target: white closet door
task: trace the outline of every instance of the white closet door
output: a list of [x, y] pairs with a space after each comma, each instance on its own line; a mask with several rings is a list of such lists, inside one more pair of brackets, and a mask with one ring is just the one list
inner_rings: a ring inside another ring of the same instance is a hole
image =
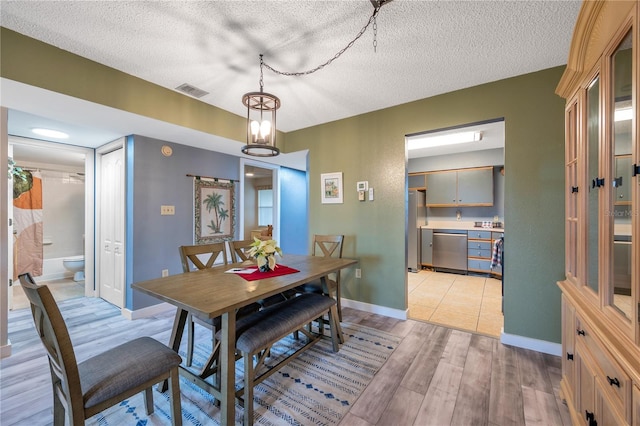
[[125, 259], [124, 246], [124, 219], [125, 215], [124, 206], [124, 162], [123, 149], [121, 148], [102, 156], [101, 163], [100, 188], [100, 235], [99, 240], [101, 244], [100, 249], [99, 275], [100, 297], [123, 309], [125, 301], [124, 280], [124, 263]]

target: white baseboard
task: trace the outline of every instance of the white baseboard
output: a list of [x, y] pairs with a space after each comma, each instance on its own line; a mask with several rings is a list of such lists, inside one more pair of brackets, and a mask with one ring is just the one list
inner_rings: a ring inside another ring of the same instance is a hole
[[360, 310], [366, 312], [378, 314], [385, 316], [402, 320], [408, 320], [408, 310], [403, 310], [395, 309], [377, 305], [370, 304], [358, 301], [351, 300], [349, 299], [341, 298], [341, 304], [343, 307], [347, 307]]
[[0, 346], [0, 359], [2, 359], [10, 356], [12, 352], [12, 348], [10, 340], [8, 340], [6, 345]]
[[500, 339], [501, 343], [508, 345], [531, 350], [557, 356], [562, 356], [562, 344], [540, 340], [522, 336], [505, 333], [502, 331]]
[[164, 302], [162, 303], [139, 309], [133, 311], [125, 308], [121, 309], [121, 312], [124, 317], [130, 320], [133, 320], [141, 318], [146, 318], [172, 310], [176, 310], [176, 306]]

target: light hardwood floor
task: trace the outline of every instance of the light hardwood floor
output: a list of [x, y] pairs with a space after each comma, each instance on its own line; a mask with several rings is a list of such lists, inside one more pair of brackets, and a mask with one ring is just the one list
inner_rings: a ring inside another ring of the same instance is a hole
[[502, 303], [502, 282], [498, 279], [477, 275], [464, 275], [423, 270], [416, 273], [408, 273], [408, 293], [409, 315], [410, 319], [425, 321], [463, 330], [480, 333], [499, 338], [503, 326]]
[[[402, 321], [345, 307], [343, 320], [390, 332], [403, 338], [401, 343], [341, 422], [341, 426], [394, 425], [570, 425], [568, 410], [558, 397], [561, 358], [503, 345], [495, 338], [411, 320]], [[16, 425], [51, 425], [51, 395], [50, 376], [44, 350], [35, 332], [29, 309], [10, 312], [9, 329], [13, 355], [0, 361], [0, 422], [3, 426]], [[101, 300], [82, 297], [65, 302], [63, 314], [69, 328], [78, 360], [83, 360], [123, 341], [146, 335], [164, 342], [168, 341], [174, 312], [168, 312], [149, 318], [130, 321], [122, 317], [118, 309]]]

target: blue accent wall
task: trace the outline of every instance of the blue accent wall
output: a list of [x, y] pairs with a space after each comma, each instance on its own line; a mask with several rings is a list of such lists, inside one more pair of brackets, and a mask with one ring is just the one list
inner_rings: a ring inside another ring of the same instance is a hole
[[286, 254], [309, 254], [310, 250], [308, 239], [308, 184], [307, 173], [297, 170], [283, 167], [279, 169], [280, 191], [280, 246], [286, 259]]
[[[157, 304], [159, 300], [130, 289], [132, 283], [160, 277], [162, 269], [169, 269], [169, 275], [181, 273], [182, 269], [178, 251], [179, 245], [189, 245], [194, 243], [193, 204], [194, 197], [193, 178], [185, 175], [189, 174], [237, 180], [239, 176], [239, 157], [135, 135], [127, 153], [127, 161], [133, 161], [133, 169], [128, 169], [127, 182], [133, 189], [128, 188], [127, 209], [128, 222], [127, 247], [127, 285], [128, 289], [127, 308], [134, 310]], [[160, 216], [160, 205], [175, 205], [175, 215]], [[162, 156], [161, 145], [170, 145], [174, 153], [169, 157]], [[237, 189], [235, 197], [236, 237], [239, 224], [237, 200], [239, 196]]]

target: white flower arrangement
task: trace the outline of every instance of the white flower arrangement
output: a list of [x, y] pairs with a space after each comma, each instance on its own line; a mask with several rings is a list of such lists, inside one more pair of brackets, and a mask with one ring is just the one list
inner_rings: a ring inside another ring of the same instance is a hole
[[258, 267], [260, 271], [273, 270], [275, 269], [277, 263], [276, 259], [276, 255], [282, 256], [282, 252], [276, 241], [271, 239], [267, 240], [261, 240], [254, 237], [254, 241], [247, 253], [250, 257], [256, 258]]

